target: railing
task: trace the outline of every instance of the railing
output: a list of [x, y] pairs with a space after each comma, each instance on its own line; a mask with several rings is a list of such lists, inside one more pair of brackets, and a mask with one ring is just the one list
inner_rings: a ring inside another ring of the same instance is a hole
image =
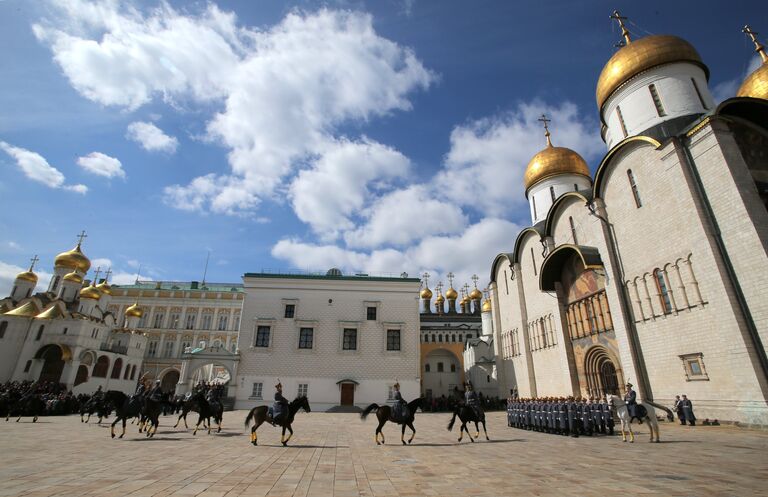
[[119, 354], [126, 355], [128, 350], [128, 346], [103, 343], [99, 346], [99, 350], [103, 351], [116, 353]]

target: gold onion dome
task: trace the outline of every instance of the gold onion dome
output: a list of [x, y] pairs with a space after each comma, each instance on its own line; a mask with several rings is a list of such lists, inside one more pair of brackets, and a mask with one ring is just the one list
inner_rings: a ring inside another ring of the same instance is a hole
[[452, 287], [446, 291], [445, 296], [447, 299], [451, 300], [455, 300], [458, 296], [458, 294], [456, 290]]
[[83, 273], [87, 273], [91, 265], [90, 261], [82, 252], [80, 246], [80, 242], [72, 250], [60, 253], [55, 258], [55, 267], [62, 267], [77, 270]]
[[757, 33], [754, 33], [747, 25], [742, 31], [749, 35], [755, 44], [755, 50], [760, 56], [762, 60], [762, 64], [753, 72], [747, 76], [737, 92], [736, 97], [747, 97], [764, 99], [768, 99], [768, 57], [762, 44], [760, 44], [756, 37]]
[[428, 288], [424, 288], [420, 293], [420, 297], [423, 299], [431, 299], [433, 295], [432, 291]]
[[670, 35], [650, 35], [632, 42], [627, 34], [625, 34], [626, 45], [615, 53], [605, 65], [599, 77], [596, 92], [597, 107], [601, 110], [608, 99], [615, 91], [634, 77], [652, 68], [663, 65], [680, 62], [687, 62], [697, 65], [702, 68], [707, 79], [709, 79], [709, 70], [694, 47], [686, 41], [678, 37]]
[[440, 303], [445, 301], [445, 299], [443, 295], [442, 294], [438, 294], [437, 299], [436, 297], [436, 302]]
[[72, 272], [67, 274], [63, 277], [63, 281], [82, 283], [83, 281], [83, 277], [79, 274], [75, 272]]
[[469, 298], [473, 300], [479, 300], [483, 298], [483, 295], [481, 291], [476, 288], [475, 287], [469, 295]]
[[16, 279], [18, 279], [26, 281], [37, 284], [38, 279], [37, 275], [34, 272], [30, 271], [25, 271], [16, 275]]
[[544, 179], [554, 176], [564, 174], [573, 174], [585, 176], [591, 178], [588, 166], [582, 157], [577, 153], [569, 148], [552, 146], [547, 136], [548, 143], [547, 147], [538, 153], [532, 158], [527, 167], [524, 176], [524, 183], [527, 192], [533, 185]]
[[88, 299], [99, 300], [101, 297], [101, 293], [96, 287], [92, 286], [87, 287], [82, 289], [79, 294], [81, 299], [86, 298], [84, 299]]
[[482, 312], [491, 312], [492, 308], [491, 300], [487, 299], [483, 301], [481, 309], [482, 309]]
[[105, 281], [96, 286], [96, 289], [100, 291], [101, 293], [109, 295], [112, 295], [112, 290], [110, 285]]
[[125, 312], [125, 316], [128, 317], [136, 317], [141, 318], [143, 315], [143, 311], [138, 305], [138, 303], [134, 303], [134, 304], [127, 308]]

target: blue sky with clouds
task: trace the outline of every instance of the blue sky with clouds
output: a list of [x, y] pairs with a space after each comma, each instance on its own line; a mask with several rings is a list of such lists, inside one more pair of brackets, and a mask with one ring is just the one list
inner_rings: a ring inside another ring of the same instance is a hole
[[0, 0], [0, 143], [0, 290], [7, 290], [11, 279], [33, 254], [40, 254], [42, 271], [49, 271], [56, 253], [71, 248], [80, 229], [89, 232], [83, 251], [99, 264], [112, 266], [118, 283], [133, 281], [140, 264], [142, 278], [186, 280], [201, 279], [207, 251], [211, 252], [208, 281], [238, 281], [243, 272], [287, 268], [322, 270], [335, 265], [347, 271], [417, 273], [428, 269], [440, 279], [451, 270], [463, 281], [476, 272], [484, 283], [494, 254], [509, 250], [519, 228], [530, 223], [521, 177], [529, 159], [545, 144], [536, 118], [544, 111], [552, 117], [553, 142], [576, 149], [593, 168], [606, 150], [600, 139], [594, 92], [598, 73], [614, 51], [620, 33], [608, 16], [615, 7], [628, 17], [634, 36], [668, 33], [684, 37], [697, 48], [711, 72], [710, 87], [718, 100], [732, 95], [756, 60], [741, 27], [750, 22], [757, 31], [768, 32], [768, 9], [763, 2], [559, 1], [538, 2], [418, 0], [342, 1], [97, 2]]

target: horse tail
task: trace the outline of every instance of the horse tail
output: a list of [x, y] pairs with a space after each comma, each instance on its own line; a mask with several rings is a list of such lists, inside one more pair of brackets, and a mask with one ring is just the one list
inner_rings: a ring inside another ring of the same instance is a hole
[[244, 427], [246, 429], [249, 427], [250, 423], [254, 418], [255, 414], [254, 415], [255, 411], [256, 408], [252, 408], [254, 409], [251, 409], [247, 416], [245, 420]]
[[454, 425], [456, 418], [458, 414], [458, 408], [456, 408], [453, 413], [453, 415], [447, 427], [448, 431], [451, 431]]
[[380, 405], [373, 403], [369, 405], [369, 406], [365, 408], [361, 414], [361, 420], [365, 420], [370, 413], [379, 409]]

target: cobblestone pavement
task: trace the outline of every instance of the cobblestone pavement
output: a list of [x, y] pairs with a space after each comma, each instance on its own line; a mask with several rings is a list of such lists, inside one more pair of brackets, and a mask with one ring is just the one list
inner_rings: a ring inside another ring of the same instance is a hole
[[384, 429], [387, 445], [378, 447], [374, 441], [375, 418], [363, 422], [354, 414], [299, 413], [294, 427], [295, 435], [288, 447], [281, 446], [279, 429], [268, 426], [259, 428], [259, 447], [252, 446], [242, 427], [246, 412], [227, 412], [222, 434], [192, 436], [192, 430], [172, 429], [174, 419], [164, 416], [155, 439], [146, 439], [130, 424], [125, 439], [110, 439], [108, 425], [81, 424], [78, 416], [43, 418], [34, 425], [29, 418], [19, 423], [0, 421], [0, 496], [170, 496], [354, 496], [449, 496], [544, 495], [571, 496], [649, 495], [734, 496], [765, 495], [768, 478], [768, 433], [727, 427], [684, 427], [674, 424], [662, 424], [662, 444], [649, 444], [644, 427], [634, 444], [622, 443], [620, 437], [569, 438], [507, 428], [503, 413], [489, 413], [489, 441], [457, 443], [457, 426], [451, 434], [446, 429], [450, 414], [418, 414], [415, 425], [418, 431], [412, 446], [401, 446], [399, 429], [388, 423]]

